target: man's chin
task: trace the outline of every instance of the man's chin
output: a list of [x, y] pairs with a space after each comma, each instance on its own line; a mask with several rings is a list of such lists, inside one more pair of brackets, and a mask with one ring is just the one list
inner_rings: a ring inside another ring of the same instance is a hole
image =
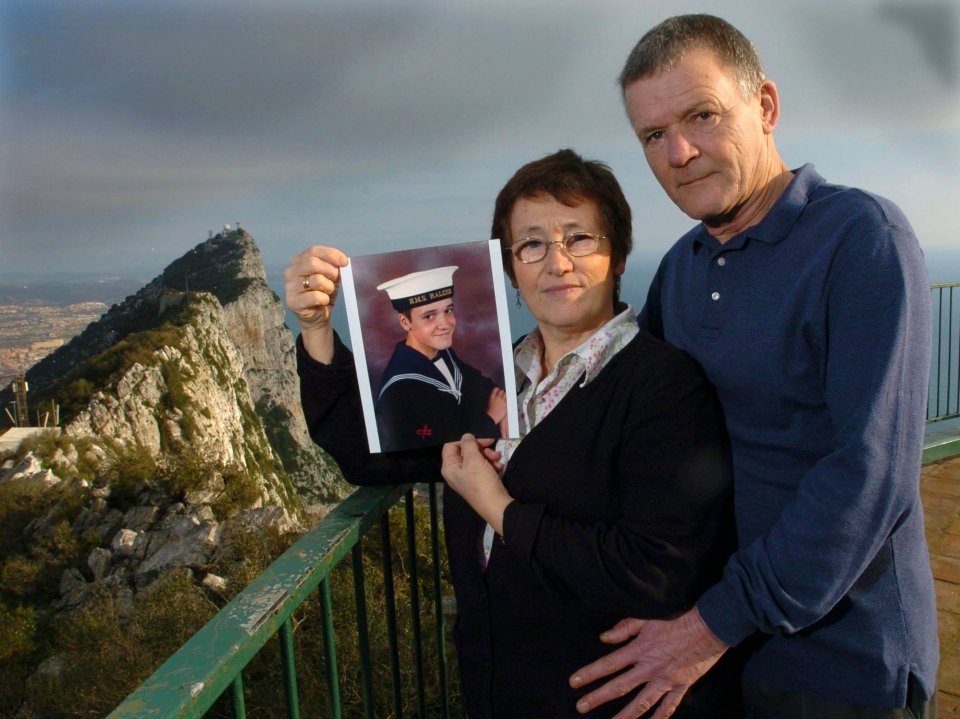
[[713, 208], [707, 208], [700, 205], [696, 205], [689, 203], [683, 203], [675, 200], [675, 203], [681, 211], [693, 220], [701, 222], [708, 227], [719, 227], [724, 226], [730, 222], [736, 215], [736, 211], [732, 212], [719, 212]]

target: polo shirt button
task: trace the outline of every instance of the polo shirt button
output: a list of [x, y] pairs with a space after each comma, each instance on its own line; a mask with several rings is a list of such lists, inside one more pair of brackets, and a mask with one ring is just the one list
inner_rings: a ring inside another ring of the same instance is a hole
[[714, 301], [718, 301], [720, 298], [720, 293], [718, 292], [713, 292], [711, 295], [711, 299]]
[[723, 267], [726, 263], [726, 261], [724, 257], [721, 257], [717, 259], [717, 265]]

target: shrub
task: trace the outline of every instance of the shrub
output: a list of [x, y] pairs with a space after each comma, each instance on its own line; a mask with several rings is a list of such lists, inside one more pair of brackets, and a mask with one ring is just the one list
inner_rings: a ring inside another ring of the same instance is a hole
[[129, 622], [124, 623], [119, 603], [106, 592], [94, 603], [58, 619], [54, 625], [51, 653], [65, 658], [63, 673], [40, 678], [26, 687], [30, 706], [42, 715], [67, 719], [104, 716], [143, 681], [161, 663], [213, 616], [217, 609], [194, 584], [190, 571], [180, 569], [165, 573], [139, 595]]
[[242, 467], [233, 467], [222, 470], [223, 488], [211, 503], [211, 508], [218, 520], [223, 520], [229, 518], [239, 511], [251, 507], [260, 497], [260, 486], [254, 477]]
[[112, 505], [123, 510], [135, 505], [138, 493], [145, 487], [156, 482], [158, 471], [157, 462], [151, 451], [141, 443], [123, 444], [118, 442], [110, 444], [107, 449], [105, 466], [100, 477], [110, 488], [109, 500]]

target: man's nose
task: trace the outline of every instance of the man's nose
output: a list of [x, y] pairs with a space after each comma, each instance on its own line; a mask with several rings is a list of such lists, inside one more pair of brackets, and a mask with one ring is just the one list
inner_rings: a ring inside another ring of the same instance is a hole
[[681, 167], [685, 165], [692, 159], [699, 155], [699, 151], [697, 148], [683, 132], [673, 132], [668, 137], [668, 147], [669, 159], [671, 166], [677, 167]]

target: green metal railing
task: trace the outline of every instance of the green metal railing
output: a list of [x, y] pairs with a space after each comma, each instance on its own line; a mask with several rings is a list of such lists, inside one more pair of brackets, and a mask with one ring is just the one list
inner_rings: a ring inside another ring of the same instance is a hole
[[960, 450], [960, 283], [931, 284], [932, 326], [933, 336], [930, 377], [928, 390], [927, 427], [923, 459], [925, 463], [956, 455]]
[[960, 417], [960, 283], [931, 284], [933, 336], [932, 356], [927, 417], [928, 422], [938, 421]]
[[[417, 716], [427, 717], [425, 671], [438, 672], [440, 708], [431, 707], [432, 715], [448, 717], [451, 711], [448, 698], [445, 624], [441, 580], [441, 557], [437, 486], [428, 486], [434, 625], [434, 640], [439, 657], [427, 670], [424, 665], [414, 507], [414, 487], [407, 486], [359, 488], [288, 549], [190, 639], [109, 715], [108, 719], [156, 717], [164, 719], [202, 717], [214, 706], [224, 705], [227, 696], [233, 718], [242, 719], [246, 716], [243, 671], [274, 636], [279, 638], [287, 716], [294, 719], [301, 717], [300, 694], [295, 658], [293, 614], [316, 592], [319, 596], [326, 675], [326, 707], [309, 707], [308, 716], [343, 717], [330, 578], [336, 565], [351, 555], [364, 717], [374, 717], [373, 687], [376, 680], [381, 688], [386, 677], [374, 677], [371, 662], [362, 538], [378, 524], [380, 529], [381, 565], [389, 649], [393, 716], [403, 716], [398, 622], [409, 620], [413, 633]], [[402, 502], [406, 524], [406, 566], [410, 587], [410, 618], [399, 617], [395, 600], [389, 509]]]

